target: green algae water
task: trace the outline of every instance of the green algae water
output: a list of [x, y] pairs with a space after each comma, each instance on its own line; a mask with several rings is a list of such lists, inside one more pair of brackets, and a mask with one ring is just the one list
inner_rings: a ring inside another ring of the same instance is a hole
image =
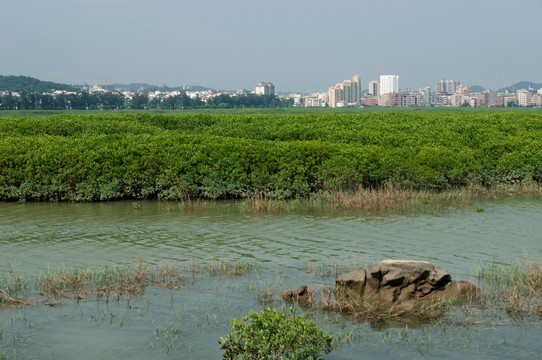
[[[389, 258], [431, 261], [449, 271], [456, 280], [475, 281], [479, 263], [498, 261], [504, 265], [542, 259], [542, 203], [538, 200], [514, 199], [488, 202], [437, 211], [380, 213], [328, 211], [324, 212], [292, 212], [280, 214], [248, 213], [231, 201], [193, 210], [182, 209], [175, 202], [141, 201], [136, 207], [130, 202], [84, 203], [0, 203], [0, 273], [7, 274], [9, 267], [27, 277], [76, 266], [96, 268], [137, 264], [140, 259], [155, 265], [167, 263], [185, 266], [195, 262], [204, 263], [219, 261], [254, 263], [258, 268], [244, 276], [207, 276], [187, 277], [179, 289], [171, 289], [148, 286], [142, 295], [116, 301], [65, 299], [55, 306], [0, 307], [0, 359], [218, 359], [222, 356], [217, 340], [231, 330], [231, 319], [271, 306], [281, 308], [278, 293], [306, 284], [315, 289], [333, 285], [334, 276], [322, 276], [314, 269], [336, 265], [357, 267]], [[323, 328], [339, 339], [349, 336], [349, 340], [338, 346], [326, 359], [390, 358], [415, 359], [422, 357], [448, 359], [511, 358], [538, 358], [542, 352], [542, 327], [539, 319], [516, 319], [498, 313], [489, 321], [472, 321], [468, 326], [439, 322], [413, 327], [403, 324], [390, 327], [368, 322], [360, 323], [336, 313], [315, 313], [313, 318]], [[275, 299], [263, 301], [260, 295], [264, 289], [270, 289]], [[484, 208], [483, 212], [474, 211], [475, 205]]]

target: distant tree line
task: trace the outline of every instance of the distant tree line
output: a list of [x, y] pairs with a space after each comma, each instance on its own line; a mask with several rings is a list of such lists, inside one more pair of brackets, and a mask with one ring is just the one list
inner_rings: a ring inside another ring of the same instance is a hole
[[217, 96], [211, 97], [205, 101], [198, 97], [192, 98], [185, 93], [173, 96], [156, 96], [151, 99], [145, 94], [140, 93], [133, 96], [129, 104], [130, 109], [163, 109], [167, 110], [195, 108], [216, 108], [220, 109], [233, 108], [246, 108], [251, 107], [255, 108], [284, 107], [288, 107], [293, 105], [293, 99], [282, 99], [275, 95], [249, 95], [231, 96], [226, 94], [222, 94]]
[[232, 96], [224, 94], [209, 98], [206, 102], [198, 97], [192, 98], [183, 92], [177, 95], [156, 96], [151, 99], [147, 94], [141, 93], [134, 94], [131, 99], [118, 92], [97, 92], [91, 93], [84, 91], [73, 94], [48, 94], [33, 92], [21, 91], [17, 97], [11, 93], [0, 97], [0, 110], [96, 110], [101, 109], [105, 110], [126, 109], [162, 109], [167, 110], [197, 108], [238, 108], [251, 107], [255, 108], [276, 107], [291, 107], [294, 101], [290, 99], [282, 99], [275, 95], [260, 95]]
[[218, 108], [231, 108], [256, 107], [260, 108], [277, 107], [288, 107], [293, 105], [293, 99], [282, 99], [275, 95], [257, 95], [235, 96], [230, 96], [222, 93], [221, 95], [211, 98], [207, 102], [207, 106]]
[[91, 93], [84, 91], [74, 94], [47, 94], [22, 91], [19, 96], [15, 96], [11, 93], [4, 96], [0, 96], [0, 110], [69, 110], [73, 109], [80, 110], [111, 109], [124, 109], [127, 105], [127, 100], [122, 94], [109, 92], [99, 93]]

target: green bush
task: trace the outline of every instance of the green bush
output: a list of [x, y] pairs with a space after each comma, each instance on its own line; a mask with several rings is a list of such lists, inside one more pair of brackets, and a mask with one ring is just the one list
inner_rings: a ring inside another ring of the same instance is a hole
[[441, 191], [466, 187], [497, 187], [501, 185], [541, 185], [542, 174], [542, 112], [486, 113], [448, 113], [443, 111], [414, 114], [402, 113], [271, 115], [198, 114], [190, 115], [116, 114], [108, 113], [88, 115], [73, 114], [40, 118], [0, 118], [0, 200], [93, 201], [154, 198], [173, 200], [191, 198], [217, 199], [248, 198], [257, 194], [281, 199], [307, 197], [315, 193], [341, 190], [354, 191], [361, 187], [375, 189], [390, 185], [408, 189]]
[[332, 349], [332, 336], [325, 332], [310, 319], [303, 315], [295, 316], [290, 308], [290, 314], [281, 313], [267, 308], [260, 313], [252, 312], [240, 320], [235, 318], [232, 322], [233, 331], [219, 341], [223, 350], [223, 358], [245, 360], [252, 359], [256, 360], [295, 359], [319, 359], [319, 353], [328, 354]]

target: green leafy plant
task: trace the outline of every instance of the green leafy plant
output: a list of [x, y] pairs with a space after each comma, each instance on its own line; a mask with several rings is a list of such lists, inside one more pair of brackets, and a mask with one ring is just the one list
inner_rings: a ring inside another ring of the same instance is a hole
[[514, 189], [522, 193], [531, 188], [538, 194], [542, 183], [542, 151], [539, 140], [542, 135], [542, 113], [525, 111], [465, 113], [441, 111], [385, 113], [239, 114], [115, 114], [106, 112], [92, 115], [72, 114], [39, 118], [29, 117], [1, 117], [0, 131], [0, 200], [21, 201], [102, 201], [122, 199], [137, 201], [144, 199], [188, 200], [237, 198], [292, 199], [305, 199], [315, 194], [341, 192], [348, 194], [359, 189], [376, 190], [391, 186], [400, 190], [414, 190], [441, 193], [455, 189]]
[[296, 316], [291, 308], [288, 314], [279, 312], [275, 309], [267, 308], [260, 313], [252, 312], [247, 316], [232, 321], [233, 331], [218, 341], [223, 349], [223, 359], [241, 359], [245, 360], [252, 359], [266, 360], [285, 359], [320, 359], [320, 353], [327, 354], [332, 351], [332, 336], [324, 331], [312, 320], [307, 318], [305, 314]]

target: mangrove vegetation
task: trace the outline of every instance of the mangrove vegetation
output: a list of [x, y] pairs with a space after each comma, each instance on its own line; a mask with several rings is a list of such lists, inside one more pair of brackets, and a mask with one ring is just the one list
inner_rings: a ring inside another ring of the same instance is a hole
[[254, 115], [198, 114], [177, 115], [149, 114], [124, 114], [64, 115], [30, 118], [1, 118], [0, 124], [0, 199], [16, 201], [33, 200], [44, 201], [93, 201], [123, 199], [187, 199], [270, 198], [275, 199], [304, 198], [320, 193], [356, 192], [362, 189], [378, 190], [388, 188], [438, 193], [456, 189], [539, 188], [542, 177], [542, 114], [531, 112], [483, 113], [389, 113], [359, 114], [320, 114]]

